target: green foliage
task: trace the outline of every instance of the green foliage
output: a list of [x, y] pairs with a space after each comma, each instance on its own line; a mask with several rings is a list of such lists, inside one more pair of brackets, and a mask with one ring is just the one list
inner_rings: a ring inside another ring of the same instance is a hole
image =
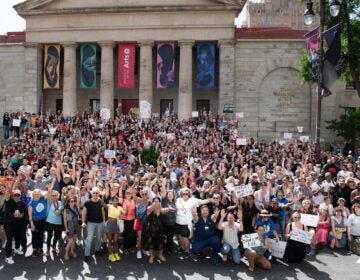
[[140, 152], [141, 160], [142, 164], [146, 164], [152, 165], [156, 167], [157, 165], [158, 154], [157, 153], [154, 145], [152, 143], [148, 149], [145, 149], [145, 148]]
[[303, 56], [301, 57], [300, 64], [300, 72], [299, 70], [298, 75], [299, 79], [301, 79], [303, 83], [310, 82], [312, 82], [312, 72], [310, 63], [308, 57], [307, 53], [304, 52]]
[[354, 146], [358, 144], [359, 144], [360, 138], [360, 110], [355, 110], [357, 111], [350, 111], [343, 115], [341, 115], [339, 119], [335, 119], [330, 121], [327, 121], [328, 125], [326, 128], [334, 131], [337, 135], [342, 137], [349, 143]]

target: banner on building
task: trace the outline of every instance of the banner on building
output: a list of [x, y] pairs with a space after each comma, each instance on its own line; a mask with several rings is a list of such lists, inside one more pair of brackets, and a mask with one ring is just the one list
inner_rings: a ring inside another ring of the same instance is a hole
[[308, 53], [308, 57], [310, 65], [312, 72], [312, 78], [313, 82], [316, 82], [318, 78], [319, 66], [318, 68], [319, 60], [319, 49], [320, 45], [319, 32], [319, 27], [318, 27], [313, 30], [309, 32], [305, 35], [306, 48]]
[[60, 60], [60, 45], [45, 45], [44, 60], [44, 69], [43, 88], [46, 89], [60, 89], [59, 82]]
[[133, 43], [120, 43], [118, 47], [118, 88], [134, 88], [135, 84], [134, 78], [135, 62], [135, 44]]
[[96, 88], [96, 63], [97, 65], [96, 57], [96, 44], [84, 44], [80, 45], [80, 88]]
[[174, 88], [175, 80], [175, 45], [172, 43], [161, 43], [157, 45], [157, 89], [168, 88]]
[[196, 86], [198, 88], [205, 88], [210, 89], [214, 88], [215, 84], [215, 43], [197, 43], [197, 63]]

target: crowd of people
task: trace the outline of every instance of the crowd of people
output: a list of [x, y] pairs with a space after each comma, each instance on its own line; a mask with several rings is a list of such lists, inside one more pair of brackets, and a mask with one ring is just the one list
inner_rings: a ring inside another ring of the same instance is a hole
[[[201, 114], [199, 118], [179, 121], [174, 113], [163, 117], [155, 116], [147, 120], [139, 120], [135, 115], [120, 115], [110, 119], [102, 119], [100, 113], [88, 111], [71, 118], [64, 118], [61, 113], [40, 115], [21, 113], [5, 114], [3, 118], [4, 141], [0, 151], [0, 234], [7, 264], [13, 264], [18, 256], [27, 254], [27, 231], [31, 231], [32, 256], [60, 257], [67, 261], [77, 258], [83, 245], [84, 262], [90, 263], [106, 252], [109, 262], [116, 262], [133, 253], [140, 261], [146, 254], [149, 265], [156, 261], [162, 263], [172, 254], [197, 261], [205, 254], [210, 254], [213, 265], [229, 259], [239, 265], [243, 257], [247, 258], [249, 272], [256, 268], [270, 269], [273, 259], [270, 240], [287, 242], [283, 260], [287, 262], [300, 262], [307, 256], [315, 256], [325, 245], [334, 250], [344, 250], [358, 254], [360, 245], [360, 163], [357, 153], [345, 155], [330, 150], [321, 152], [321, 161], [316, 163], [313, 144], [294, 140], [282, 144], [248, 139], [246, 145], [237, 143], [239, 122], [226, 117]], [[309, 232], [312, 237], [309, 245], [291, 236], [297, 231]], [[310, 226], [302, 223], [301, 215], [312, 215], [318, 217], [316, 225]], [[253, 245], [243, 242], [243, 236], [257, 236]]]

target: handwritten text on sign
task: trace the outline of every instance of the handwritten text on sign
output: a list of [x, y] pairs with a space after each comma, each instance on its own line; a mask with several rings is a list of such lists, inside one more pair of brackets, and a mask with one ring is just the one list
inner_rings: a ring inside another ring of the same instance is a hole
[[268, 242], [269, 240], [269, 245], [271, 252], [272, 256], [276, 257], [277, 258], [283, 258], [284, 253], [286, 248], [286, 242], [284, 241], [277, 241], [274, 239], [270, 239], [269, 237]]
[[312, 239], [313, 234], [309, 232], [297, 229], [293, 229], [290, 236], [290, 239], [296, 241], [307, 244], [310, 244]]
[[243, 185], [239, 186], [236, 188], [236, 192], [238, 197], [243, 197], [253, 194], [253, 189], [251, 185], [252, 184], [247, 184], [249, 185]]
[[105, 150], [104, 155], [105, 158], [115, 158], [116, 156], [116, 151], [112, 150]]
[[319, 217], [318, 215], [302, 214], [301, 215], [301, 223], [307, 226], [313, 227], [317, 227], [319, 219]]
[[254, 234], [248, 234], [242, 235], [241, 241], [242, 241], [244, 249], [245, 248], [249, 248], [256, 247], [261, 245], [259, 238], [259, 235], [256, 233], [252, 233]]

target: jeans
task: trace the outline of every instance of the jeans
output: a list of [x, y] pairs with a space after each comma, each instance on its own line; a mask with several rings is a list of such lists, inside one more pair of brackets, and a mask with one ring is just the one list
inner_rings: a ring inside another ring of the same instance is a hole
[[279, 228], [281, 239], [282, 241], [286, 241], [285, 232], [286, 220], [286, 216], [278, 218], [277, 223], [279, 224]]
[[225, 255], [229, 255], [231, 252], [232, 259], [235, 264], [240, 264], [241, 260], [241, 256], [240, 252], [239, 247], [235, 248], [231, 247], [228, 243], [224, 243], [221, 252]]
[[10, 127], [6, 125], [3, 125], [3, 136], [5, 140], [9, 138], [9, 135]]
[[90, 256], [91, 250], [92, 241], [95, 233], [95, 251], [100, 251], [101, 247], [101, 236], [103, 225], [102, 223], [96, 223], [88, 222], [87, 225], [87, 236], [85, 244], [85, 256]]
[[194, 240], [192, 244], [192, 250], [194, 254], [201, 254], [205, 247], [211, 247], [213, 250], [213, 258], [216, 258], [218, 253], [219, 253], [221, 248], [221, 244], [219, 238], [217, 236], [209, 237], [209, 238], [205, 240]]

